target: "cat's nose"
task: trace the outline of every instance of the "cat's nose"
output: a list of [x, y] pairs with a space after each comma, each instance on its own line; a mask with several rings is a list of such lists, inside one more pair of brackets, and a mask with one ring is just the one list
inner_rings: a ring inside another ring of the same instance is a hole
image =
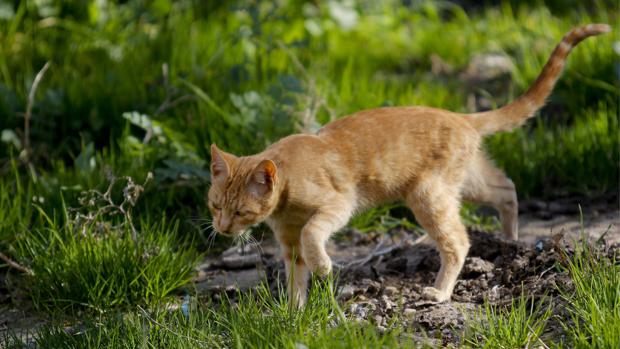
[[232, 232], [230, 230], [232, 223], [229, 219], [225, 219], [225, 217], [221, 217], [219, 223], [219, 232], [224, 235], [228, 235]]

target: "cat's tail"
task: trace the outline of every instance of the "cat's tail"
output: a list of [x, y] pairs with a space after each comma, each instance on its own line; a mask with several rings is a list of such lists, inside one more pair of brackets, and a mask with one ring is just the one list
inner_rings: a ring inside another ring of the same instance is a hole
[[552, 91], [562, 71], [567, 57], [571, 51], [578, 43], [587, 38], [609, 32], [611, 29], [609, 25], [605, 24], [591, 24], [580, 27], [574, 28], [564, 36], [562, 40], [555, 48], [540, 74], [532, 86], [522, 95], [513, 102], [498, 109], [468, 115], [468, 119], [479, 132], [484, 135], [502, 131], [507, 131], [519, 127], [539, 109], [543, 107], [548, 97]]

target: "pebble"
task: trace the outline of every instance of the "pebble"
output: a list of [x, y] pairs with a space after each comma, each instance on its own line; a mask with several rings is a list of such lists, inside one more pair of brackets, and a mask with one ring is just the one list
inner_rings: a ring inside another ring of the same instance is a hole
[[411, 308], [405, 308], [403, 311], [403, 315], [408, 318], [412, 318], [415, 315], [416, 311], [415, 309]]
[[225, 268], [232, 269], [237, 269], [249, 267], [253, 267], [261, 262], [261, 258], [260, 254], [256, 253], [246, 255], [234, 254], [227, 255], [222, 257], [222, 263]]
[[366, 278], [367, 279], [362, 279], [361, 284], [365, 286], [366, 288], [366, 292], [364, 293], [378, 293], [381, 287], [380, 283], [377, 282]]
[[383, 291], [384, 295], [391, 296], [393, 296], [397, 294], [398, 293], [398, 289], [396, 287], [392, 286], [387, 286]]
[[338, 295], [338, 299], [345, 301], [351, 299], [354, 295], [355, 290], [353, 286], [349, 285], [343, 285], [339, 290]]
[[382, 295], [381, 298], [381, 306], [382, 306], [384, 311], [388, 311], [392, 309], [393, 305], [393, 303], [386, 295]]
[[529, 262], [529, 259], [523, 256], [517, 256], [512, 262], [511, 269], [514, 271], [520, 271], [524, 269], [528, 266]]
[[482, 259], [478, 257], [470, 257], [466, 259], [464, 267], [464, 273], [469, 274], [473, 273], [482, 274], [490, 272], [495, 268], [494, 264], [488, 261]]

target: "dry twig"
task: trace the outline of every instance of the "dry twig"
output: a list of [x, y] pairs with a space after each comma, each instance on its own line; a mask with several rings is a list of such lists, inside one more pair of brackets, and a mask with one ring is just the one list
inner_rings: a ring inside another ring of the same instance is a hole
[[28, 100], [27, 107], [24, 117], [24, 137], [23, 141], [25, 154], [28, 156], [30, 152], [30, 142], [29, 138], [30, 130], [30, 122], [32, 110], [37, 89], [44, 76], [50, 65], [49, 60], [41, 69], [36, 75], [32, 85], [28, 96]]
[[[95, 189], [93, 189], [83, 192], [79, 199], [80, 207], [88, 209], [86, 213], [82, 213], [79, 209], [71, 208], [70, 210], [74, 215], [70, 221], [71, 226], [80, 231], [81, 235], [85, 236], [89, 227], [95, 224], [98, 231], [107, 231], [113, 229], [117, 229], [127, 224], [131, 232], [132, 240], [137, 243], [137, 231], [134, 225], [132, 217], [131, 210], [135, 205], [144, 188], [152, 179], [153, 175], [149, 172], [145, 181], [142, 185], [135, 183], [131, 177], [122, 177], [126, 182], [123, 192], [123, 201], [119, 204], [115, 203], [112, 197], [113, 188], [119, 179], [110, 174], [110, 182], [106, 191], [103, 193]], [[109, 215], [121, 214], [123, 218], [123, 222], [116, 226], [109, 226], [104, 223], [99, 222], [98, 217]]]
[[[175, 94], [176, 90], [174, 86], [170, 83], [169, 72], [169, 67], [167, 63], [162, 63], [162, 75], [164, 88], [166, 93], [166, 97], [162, 103], [155, 112], [154, 115], [158, 115], [161, 114], [167, 110], [173, 108], [179, 104], [186, 101], [194, 100], [196, 96], [190, 95], [184, 95], [177, 98], [173, 100], [173, 95]], [[144, 136], [148, 142], [149, 137]]]
[[0, 252], [0, 259], [1, 259], [11, 267], [25, 273], [30, 275], [34, 275], [34, 272], [30, 269], [21, 265], [18, 263], [14, 261], [4, 254], [5, 253]]

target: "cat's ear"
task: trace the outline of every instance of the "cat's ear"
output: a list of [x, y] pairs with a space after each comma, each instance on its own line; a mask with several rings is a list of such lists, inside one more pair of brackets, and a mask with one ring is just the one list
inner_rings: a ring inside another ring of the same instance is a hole
[[262, 160], [256, 167], [253, 171], [250, 179], [249, 188], [252, 192], [259, 196], [263, 196], [271, 192], [273, 189], [277, 180], [277, 168], [274, 162], [270, 160]]
[[230, 163], [233, 158], [233, 156], [218, 149], [216, 145], [212, 143], [211, 148], [211, 168], [212, 182], [216, 182], [218, 181], [225, 180], [229, 177], [230, 173]]

